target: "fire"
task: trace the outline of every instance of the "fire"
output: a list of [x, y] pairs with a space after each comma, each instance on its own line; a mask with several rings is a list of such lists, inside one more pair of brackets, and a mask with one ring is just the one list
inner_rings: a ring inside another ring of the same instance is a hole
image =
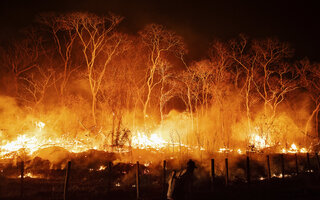
[[265, 136], [261, 136], [255, 133], [252, 133], [249, 137], [249, 141], [250, 145], [251, 145], [255, 146], [253, 147], [259, 150], [269, 147], [270, 147], [270, 146], [267, 141], [267, 137]]
[[132, 146], [135, 148], [144, 149], [149, 148], [153, 148], [158, 150], [167, 146], [168, 142], [167, 142], [161, 137], [156, 133], [151, 134], [149, 138], [146, 134], [145, 134], [142, 132], [137, 132], [132, 138]]
[[237, 152], [238, 154], [242, 154], [242, 153], [241, 149], [238, 149]]
[[298, 150], [295, 144], [293, 143], [291, 146], [290, 150], [288, 151], [291, 152], [289, 151], [294, 152], [296, 153]]
[[40, 143], [36, 137], [35, 136], [31, 137], [29, 137], [26, 135], [19, 135], [15, 141], [9, 142], [1, 147], [1, 156], [2, 156], [11, 152], [17, 151], [21, 149], [24, 149], [31, 154], [35, 151], [39, 149], [39, 143]]
[[300, 153], [307, 153], [308, 152], [306, 148], [301, 148], [300, 151]]
[[35, 123], [37, 128], [39, 128], [40, 133], [45, 126], [45, 123], [44, 123], [40, 121]]
[[[48, 130], [45, 129], [46, 125], [43, 121], [38, 121], [33, 124], [33, 129], [19, 135], [13, 140], [2, 140], [0, 148], [0, 158], [12, 158], [16, 153], [14, 152], [22, 152], [25, 154], [30, 156], [39, 150], [50, 147], [61, 147], [72, 153], [78, 153], [87, 151], [93, 149], [105, 151], [109, 150], [105, 143], [105, 141], [95, 140], [89, 137], [85, 137], [82, 135], [72, 138], [67, 134], [56, 136], [48, 134]], [[168, 131], [161, 131], [159, 129], [148, 134], [142, 131], [138, 130], [133, 133], [131, 138], [128, 139], [132, 141], [125, 144], [134, 148], [141, 149], [154, 149], [159, 151], [164, 149], [169, 148], [173, 145], [187, 148], [189, 150], [200, 150], [202, 151], [206, 150], [204, 147], [195, 145], [191, 146], [175, 141], [171, 137], [171, 141], [167, 133]], [[249, 144], [259, 150], [269, 147], [271, 143], [269, 138], [260, 135], [256, 133], [252, 133], [249, 137]], [[283, 153], [305, 153], [309, 151], [304, 147], [298, 148], [293, 142], [289, 149], [284, 148], [280, 151]], [[232, 149], [230, 148], [224, 147], [218, 149], [218, 152], [223, 153], [229, 153], [234, 152], [239, 154], [243, 154], [243, 151], [239, 148]], [[99, 171], [107, 169], [105, 166], [100, 166]], [[0, 136], [2, 136], [4, 132], [0, 132]]]
[[[30, 172], [27, 173], [23, 175], [25, 176], [23, 177], [28, 178], [43, 178], [40, 176], [35, 175]], [[18, 178], [21, 178], [21, 175], [19, 175]]]
[[217, 151], [220, 153], [228, 153], [233, 151], [233, 150], [228, 148], [222, 147], [224, 148], [221, 148]]
[[284, 148], [280, 151], [283, 153], [306, 153], [308, 152], [306, 148], [305, 147], [299, 148], [293, 143], [292, 144], [289, 149], [288, 151], [286, 148]]
[[44, 148], [58, 146], [64, 148], [70, 152], [77, 153], [86, 151], [90, 149], [98, 149], [98, 147], [94, 144], [89, 141], [82, 138], [71, 138], [66, 135], [62, 135], [59, 137], [48, 137], [46, 132], [43, 130], [45, 126], [44, 122], [39, 121], [35, 123], [35, 127], [34, 131], [23, 134], [18, 135], [15, 140], [9, 141], [3, 139], [2, 144], [0, 147], [0, 158], [10, 158], [9, 154], [13, 152], [16, 152], [22, 149], [25, 154], [30, 155], [39, 150]]
[[98, 171], [102, 171], [106, 169], [106, 166], [103, 166], [103, 165], [99, 167]]
[[[67, 134], [63, 134], [59, 136], [48, 136], [47, 132], [44, 128], [46, 125], [43, 121], [38, 121], [34, 123], [34, 127], [33, 131], [29, 131], [26, 133], [21, 134], [16, 137], [16, 139], [10, 141], [6, 140], [2, 140], [2, 144], [0, 147], [0, 158], [10, 158], [12, 157], [11, 153], [16, 152], [22, 149], [25, 154], [30, 155], [39, 150], [44, 148], [51, 147], [61, 147], [73, 153], [78, 153], [87, 151], [91, 149], [101, 150], [106, 151], [108, 150], [101, 141], [95, 141], [89, 137], [85, 137], [81, 136], [73, 138]], [[133, 135], [131, 139], [131, 144], [133, 148], [146, 149], [154, 149], [159, 150], [167, 147], [169, 143], [164, 139], [157, 133], [151, 133], [150, 136], [142, 131], [136, 131]], [[99, 170], [104, 170], [106, 166], [101, 166]]]

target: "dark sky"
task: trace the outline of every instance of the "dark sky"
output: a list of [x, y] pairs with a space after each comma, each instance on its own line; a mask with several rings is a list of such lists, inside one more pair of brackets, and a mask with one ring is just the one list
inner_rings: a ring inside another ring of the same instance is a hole
[[319, 26], [320, 14], [319, 8], [316, 4], [316, 1], [271, 0], [267, 1], [259, 0], [252, 1], [240, 0], [211, 0], [206, 1], [158, 0], [54, 0], [0, 0], [0, 38], [2, 41], [19, 30], [31, 24], [38, 13], [50, 11], [60, 12], [75, 11], [87, 11], [99, 14], [104, 14], [111, 12], [124, 16], [125, 20], [122, 24], [122, 29], [128, 32], [134, 33], [149, 23], [160, 23], [173, 30], [184, 37], [187, 43], [190, 53], [193, 58], [199, 58], [205, 54], [210, 42], [217, 37], [224, 40], [236, 37], [239, 33], [243, 33], [253, 38], [274, 37], [278, 37], [280, 40], [289, 42], [296, 50], [297, 57], [301, 58], [305, 56], [309, 57], [312, 61], [320, 61], [320, 56], [318, 48], [320, 45], [320, 30]]

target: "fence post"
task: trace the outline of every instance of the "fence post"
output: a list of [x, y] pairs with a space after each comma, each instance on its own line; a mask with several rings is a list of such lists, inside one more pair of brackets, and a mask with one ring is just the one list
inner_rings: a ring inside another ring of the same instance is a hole
[[246, 159], [246, 172], [247, 178], [247, 182], [249, 185], [251, 180], [250, 177], [251, 179], [250, 167], [250, 163], [249, 156], [247, 156]]
[[166, 199], [166, 169], [167, 163], [165, 159], [163, 162], [163, 199]]
[[315, 153], [315, 154], [317, 161], [318, 171], [320, 171], [320, 162], [319, 158], [318, 153]]
[[214, 159], [211, 159], [211, 189], [213, 189], [214, 182], [215, 176], [215, 172]]
[[281, 161], [281, 169], [282, 173], [281, 171], [282, 175], [283, 180], [285, 177], [285, 172], [284, 159], [284, 155], [282, 154], [280, 155]]
[[296, 172], [297, 176], [299, 173], [298, 162], [298, 158], [296, 152], [295, 154], [295, 160]]
[[22, 200], [24, 196], [24, 161], [21, 162], [20, 171], [20, 177], [21, 175], [20, 184], [21, 184], [20, 187], [20, 196]]
[[111, 182], [112, 176], [112, 162], [110, 161], [108, 162], [107, 173], [107, 193], [109, 193], [111, 189], [111, 185], [112, 181]]
[[311, 172], [311, 167], [310, 160], [309, 151], [306, 155], [307, 157], [307, 172]]
[[71, 161], [68, 161], [67, 167], [66, 170], [65, 182], [64, 187], [64, 200], [67, 200], [68, 198], [68, 191], [69, 181], [71, 166]]
[[137, 161], [136, 166], [136, 199], [138, 200], [140, 197], [140, 184], [139, 169], [139, 161]]
[[228, 169], [228, 158], [225, 158], [225, 171], [226, 169], [225, 174], [225, 183], [227, 187], [228, 185], [228, 181], [229, 183], [228, 176], [228, 172], [229, 174]]
[[268, 154], [267, 157], [267, 176], [269, 181], [271, 179], [271, 175], [270, 162], [270, 158]]

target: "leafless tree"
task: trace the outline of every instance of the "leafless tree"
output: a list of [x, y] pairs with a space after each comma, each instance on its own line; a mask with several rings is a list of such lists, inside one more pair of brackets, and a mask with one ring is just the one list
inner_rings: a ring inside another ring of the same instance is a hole
[[53, 84], [53, 80], [52, 79], [54, 72], [55, 71], [51, 68], [40, 67], [38, 64], [34, 69], [25, 76], [20, 78], [23, 82], [23, 83], [19, 89], [19, 94], [18, 96], [20, 100], [26, 102], [26, 104], [31, 106], [32, 108], [36, 108], [42, 103], [48, 88]]
[[91, 110], [94, 124], [97, 124], [96, 113], [97, 95], [100, 89], [102, 81], [105, 75], [106, 70], [113, 57], [117, 52], [120, 45], [123, 40], [122, 35], [115, 32], [116, 26], [121, 22], [122, 18], [111, 14], [110, 16], [106, 17], [100, 17], [96, 15], [87, 13], [72, 13], [65, 16], [64, 19], [69, 28], [70, 27], [74, 29], [80, 42], [84, 59], [85, 65], [87, 69], [87, 75], [90, 87], [92, 99], [92, 106]]
[[43, 14], [38, 17], [38, 22], [48, 27], [54, 41], [55, 45], [55, 49], [60, 59], [61, 66], [62, 66], [61, 72], [57, 67], [55, 75], [53, 78], [55, 79], [55, 86], [58, 93], [63, 100], [66, 88], [70, 78], [73, 72], [79, 68], [75, 66], [74, 59], [72, 55], [76, 40], [77, 34], [73, 27], [69, 23], [68, 17], [62, 14], [55, 14], [49, 13], [51, 14]]
[[292, 51], [288, 45], [279, 41], [275, 39], [267, 39], [265, 40], [253, 41], [252, 50], [253, 48], [253, 54], [256, 55], [255, 63], [254, 68], [253, 82], [256, 90], [264, 102], [264, 112], [267, 117], [267, 108], [270, 107], [272, 112], [271, 117], [272, 119], [276, 113], [276, 109], [280, 103], [284, 100], [284, 95], [298, 88], [299, 85], [297, 80], [299, 74], [295, 73], [294, 66], [291, 66], [287, 63], [283, 62], [283, 59], [290, 57], [292, 53]]
[[172, 54], [176, 55], [180, 58], [182, 58], [185, 52], [184, 44], [183, 43], [181, 37], [177, 36], [174, 32], [166, 30], [160, 25], [152, 24], [145, 27], [145, 29], [139, 32], [142, 39], [147, 48], [148, 58], [146, 77], [146, 97], [143, 103], [143, 113], [145, 120], [148, 114], [147, 111], [151, 99], [151, 95], [155, 86], [162, 83], [162, 79], [156, 79], [156, 72], [158, 68], [164, 67], [165, 60], [167, 60], [166, 56], [168, 56], [168, 54]]
[[320, 109], [320, 79], [319, 64], [317, 63], [312, 63], [307, 59], [303, 59], [296, 64], [296, 68], [302, 80], [302, 87], [306, 88], [308, 92], [309, 93], [307, 93], [312, 101], [313, 105], [312, 107], [312, 111], [306, 122], [305, 126], [304, 131], [306, 135], [310, 135], [310, 123], [311, 123], [313, 119], [315, 123], [315, 132], [320, 139], [319, 134], [319, 129], [318, 125], [319, 121], [318, 117]]
[[234, 83], [235, 87], [239, 90], [239, 94], [244, 98], [245, 104], [247, 120], [248, 127], [249, 133], [251, 129], [251, 95], [253, 87], [252, 81], [253, 79], [254, 64], [256, 61], [256, 55], [250, 55], [250, 50], [248, 38], [244, 35], [240, 35], [240, 37], [236, 40], [230, 40], [230, 46], [231, 50], [230, 55], [234, 62], [233, 66], [232, 66], [235, 79]]
[[9, 72], [13, 79], [12, 84], [14, 87], [14, 92], [16, 96], [18, 94], [19, 84], [19, 80], [23, 74], [37, 66], [38, 60], [40, 56], [43, 52], [41, 45], [42, 39], [36, 35], [35, 30], [30, 30], [32, 31], [27, 32], [25, 38], [21, 40], [17, 40], [12, 42], [9, 47], [5, 48], [5, 49], [2, 55], [3, 57], [2, 62]]

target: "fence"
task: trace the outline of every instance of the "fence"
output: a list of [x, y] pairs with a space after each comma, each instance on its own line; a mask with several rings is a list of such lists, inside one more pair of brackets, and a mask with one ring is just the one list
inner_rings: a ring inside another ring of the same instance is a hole
[[[253, 167], [256, 161], [250, 158], [253, 156], [249, 154], [245, 156], [245, 159], [238, 160], [236, 166], [240, 166], [241, 165], [245, 172], [244, 183], [250, 185], [253, 181], [266, 180], [266, 181], [270, 180], [274, 177], [284, 179], [288, 177], [297, 176], [303, 173], [313, 174], [318, 177], [320, 170], [320, 164], [318, 152], [311, 156], [308, 153], [299, 155], [297, 154], [288, 155], [290, 154], [276, 154], [271, 157], [270, 155], [264, 155], [265, 177], [253, 177], [257, 173], [253, 173], [256, 168]], [[232, 173], [232, 169], [238, 169], [234, 167], [230, 170], [230, 162], [234, 158], [230, 157], [225, 157], [223, 165], [220, 161], [219, 167], [217, 167], [217, 161], [213, 158], [198, 165], [206, 163], [210, 166], [209, 172], [210, 176], [211, 189], [213, 192], [217, 177], [224, 178], [224, 184], [227, 188], [232, 182], [230, 179], [230, 173]], [[167, 184], [167, 180], [170, 175], [169, 170], [170, 172], [173, 168], [169, 169], [169, 164], [167, 160], [163, 160], [158, 181], [162, 187], [161, 191], [163, 199], [166, 199]], [[136, 200], [141, 198], [141, 190], [145, 189], [141, 185], [141, 176], [143, 176], [142, 170], [146, 170], [147, 168], [142, 169], [140, 163], [137, 162], [133, 165], [135, 177], [135, 196]], [[71, 161], [68, 161], [65, 169], [65, 173], [63, 195], [63, 199], [65, 200], [69, 199], [69, 190], [71, 182], [70, 181], [70, 174], [72, 174], [72, 166]], [[112, 162], [108, 162], [106, 170], [105, 168], [107, 183], [106, 190], [108, 194], [114, 187], [113, 172], [114, 174]], [[20, 196], [22, 200], [25, 196], [25, 190], [26, 182], [24, 181], [25, 177], [25, 163], [21, 162], [19, 166], [20, 170]], [[272, 172], [274, 168], [280, 169], [280, 175], [273, 174]], [[304, 168], [301, 168], [301, 162], [305, 162]], [[220, 168], [221, 174], [217, 174], [217, 168]], [[224, 169], [221, 170], [221, 165]], [[273, 163], [271, 160], [273, 157]]]

